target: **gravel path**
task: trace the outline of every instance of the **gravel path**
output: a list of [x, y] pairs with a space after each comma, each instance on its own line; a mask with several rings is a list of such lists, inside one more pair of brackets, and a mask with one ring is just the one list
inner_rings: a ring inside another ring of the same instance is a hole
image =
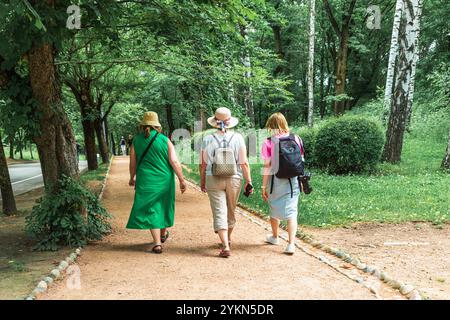
[[232, 242], [232, 257], [225, 259], [217, 257], [219, 251], [218, 238], [212, 230], [212, 218], [207, 196], [190, 187], [184, 195], [177, 194], [175, 225], [171, 230], [170, 238], [164, 246], [165, 253], [158, 255], [147, 252], [151, 247], [151, 237], [149, 231], [127, 230], [125, 227], [133, 200], [133, 189], [128, 186], [128, 157], [116, 157], [113, 162], [103, 198], [104, 205], [114, 217], [114, 232], [102, 241], [86, 247], [77, 263], [80, 268], [81, 288], [77, 289], [67, 285], [66, 279], [58, 281], [50, 287], [49, 292], [42, 295], [38, 299], [376, 299], [375, 295], [362, 285], [353, 281], [316, 259], [297, 249], [295, 256], [287, 256], [282, 253], [285, 243], [278, 246], [267, 246], [263, 240], [267, 231], [239, 214]]

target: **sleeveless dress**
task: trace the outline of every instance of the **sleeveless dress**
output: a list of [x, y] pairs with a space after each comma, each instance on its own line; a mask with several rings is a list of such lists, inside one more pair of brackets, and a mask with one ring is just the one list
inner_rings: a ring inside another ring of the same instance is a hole
[[[137, 170], [136, 175], [136, 184], [134, 202], [129, 219], [126, 227], [130, 229], [159, 229], [171, 227], [174, 223], [175, 201], [175, 177], [173, 169], [170, 165], [168, 151], [168, 138], [164, 135], [160, 133], [148, 151], [144, 159]], [[133, 140], [133, 146], [135, 150], [137, 163], [153, 137], [157, 131], [152, 130], [150, 136], [146, 139], [144, 134], [139, 134]]]
[[[269, 179], [267, 187], [267, 191], [269, 195], [268, 203], [270, 207], [270, 216], [279, 220], [284, 220], [297, 219], [298, 213], [298, 203], [300, 194], [300, 190], [298, 182], [296, 178], [291, 178], [293, 196], [291, 198], [291, 185], [288, 179], [280, 179], [273, 175], [268, 178]], [[261, 155], [264, 160], [272, 159], [275, 155], [273, 153], [274, 147], [272, 141], [266, 140], [262, 146]], [[284, 135], [277, 135], [276, 138], [286, 137], [290, 134], [286, 134]], [[296, 136], [296, 142], [300, 145], [300, 140]], [[271, 186], [272, 180], [273, 179], [273, 189], [271, 193]]]

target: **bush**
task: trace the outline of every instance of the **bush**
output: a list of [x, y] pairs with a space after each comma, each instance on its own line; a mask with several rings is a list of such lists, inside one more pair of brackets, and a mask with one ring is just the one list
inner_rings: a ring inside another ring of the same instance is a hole
[[313, 167], [317, 166], [317, 161], [315, 149], [316, 139], [318, 131], [317, 127], [311, 128], [303, 127], [303, 128], [296, 130], [294, 128], [294, 133], [298, 135], [302, 140], [305, 151], [305, 163], [307, 167]]
[[317, 134], [315, 146], [315, 156], [319, 167], [325, 169], [330, 173], [334, 174], [357, 173], [366, 170], [371, 170], [379, 162], [384, 140], [382, 131], [379, 125], [373, 121], [358, 117], [342, 117], [330, 121], [321, 128]]
[[77, 181], [68, 177], [63, 177], [60, 181], [60, 191], [56, 194], [47, 194], [38, 201], [38, 205], [35, 206], [29, 216], [26, 217], [26, 232], [38, 241], [35, 250], [57, 250], [60, 245], [67, 245], [73, 247], [85, 245], [88, 241], [99, 240], [111, 230], [108, 220], [111, 216], [107, 212], [101, 205], [97, 197], [87, 190]]

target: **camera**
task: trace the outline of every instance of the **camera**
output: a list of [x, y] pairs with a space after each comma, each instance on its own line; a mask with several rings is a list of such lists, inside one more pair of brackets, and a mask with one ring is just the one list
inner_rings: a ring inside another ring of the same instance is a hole
[[246, 189], [245, 190], [244, 195], [247, 197], [249, 197], [252, 190], [253, 190], [253, 186], [250, 184], [248, 184]]
[[307, 172], [303, 175], [298, 177], [298, 180], [300, 185], [301, 191], [305, 193], [305, 194], [309, 194], [311, 193], [313, 189], [311, 188], [309, 184], [309, 180], [311, 179], [311, 173]]

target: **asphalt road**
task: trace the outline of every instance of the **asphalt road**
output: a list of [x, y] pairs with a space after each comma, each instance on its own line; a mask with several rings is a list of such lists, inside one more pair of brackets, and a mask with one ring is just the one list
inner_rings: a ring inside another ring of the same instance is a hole
[[[44, 186], [42, 173], [41, 166], [39, 162], [32, 163], [16, 164], [8, 166], [9, 171], [12, 185], [14, 193], [14, 195], [18, 195], [40, 187]], [[79, 167], [81, 171], [87, 168], [87, 161], [80, 161]]]

